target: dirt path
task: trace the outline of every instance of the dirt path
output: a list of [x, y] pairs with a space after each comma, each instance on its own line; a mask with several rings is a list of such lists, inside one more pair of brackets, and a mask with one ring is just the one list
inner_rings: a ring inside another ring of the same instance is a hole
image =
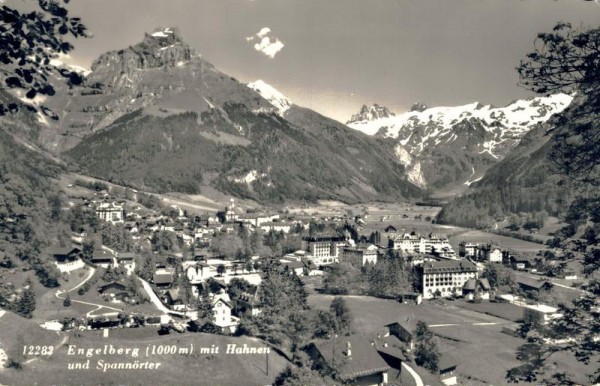
[[[71, 299], [71, 303], [77, 303], [92, 306], [96, 308], [86, 314], [87, 317], [91, 317], [98, 316], [96, 312], [103, 308], [114, 311], [122, 312], [122, 309], [112, 307], [101, 304], [94, 303]], [[65, 300], [66, 296], [60, 296], [73, 291], [84, 285], [88, 281], [92, 278], [95, 272], [95, 268], [91, 268], [90, 272], [86, 278], [78, 284], [70, 289], [66, 290], [56, 290], [55, 297], [61, 300]]]

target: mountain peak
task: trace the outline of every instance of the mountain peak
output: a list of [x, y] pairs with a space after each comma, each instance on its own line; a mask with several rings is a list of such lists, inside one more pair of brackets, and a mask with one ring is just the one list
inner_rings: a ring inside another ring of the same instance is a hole
[[144, 42], [148, 44], [156, 44], [161, 47], [166, 45], [179, 43], [184, 44], [178, 29], [177, 27], [169, 27], [165, 28], [156, 28], [151, 34], [145, 33]]
[[179, 66], [188, 61], [194, 56], [196, 56], [196, 52], [187, 44], [182, 39], [177, 28], [173, 27], [159, 28], [152, 33], [145, 33], [143, 40], [139, 43], [124, 49], [108, 52], [100, 56], [92, 65], [92, 71], [109, 71], [114, 72], [116, 69], [124, 73], [130, 73], [135, 70], [164, 67], [172, 67]]
[[390, 117], [395, 115], [386, 107], [376, 103], [369, 107], [365, 105], [362, 106], [360, 111], [358, 114], [354, 114], [348, 122], [347, 120], [347, 124], [363, 121], [373, 121], [381, 118], [385, 118]]
[[412, 106], [410, 110], [412, 112], [416, 111], [418, 112], [422, 112], [429, 108], [428, 107], [424, 102], [415, 102]]
[[272, 86], [260, 79], [255, 81], [248, 84], [247, 87], [248, 87], [258, 93], [278, 110], [279, 115], [283, 116], [283, 115], [293, 104], [288, 98]]

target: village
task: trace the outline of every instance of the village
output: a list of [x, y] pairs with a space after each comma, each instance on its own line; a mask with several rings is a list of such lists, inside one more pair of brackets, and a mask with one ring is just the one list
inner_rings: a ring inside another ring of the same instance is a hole
[[[425, 228], [399, 229], [390, 216], [371, 217], [368, 213], [320, 216], [262, 210], [243, 211], [232, 199], [223, 210], [213, 213], [191, 214], [176, 205], [148, 208], [128, 200], [114, 198], [108, 190], [100, 190], [90, 199], [70, 201], [68, 211], [88, 211], [91, 222], [99, 221], [131, 241], [104, 245], [100, 241], [112, 239], [104, 236], [92, 243], [86, 232], [73, 232], [69, 242], [49, 248], [47, 253], [62, 276], [76, 282], [69, 290], [59, 289], [55, 295], [61, 307], [71, 310], [70, 316], [47, 321], [42, 327], [59, 331], [102, 331], [106, 338], [116, 329], [137, 328], [151, 329], [161, 335], [180, 334], [192, 331], [232, 336], [249, 334], [245, 323], [262, 313], [266, 295], [263, 289], [263, 279], [273, 270], [292, 280], [299, 279], [308, 294], [309, 305], [327, 309], [331, 300], [341, 298], [347, 303], [355, 320], [369, 315], [356, 315], [355, 298], [362, 297], [392, 301], [409, 310], [374, 319], [370, 326], [329, 334], [302, 344], [314, 367], [329, 375], [333, 368], [339, 380], [356, 384], [460, 384], [461, 377], [470, 377], [451, 350], [435, 347], [432, 363], [428, 363], [428, 353], [418, 353], [417, 342], [440, 327], [457, 325], [448, 322], [449, 314], [429, 312], [443, 305], [456, 306], [475, 320], [466, 330], [501, 324], [501, 333], [516, 339], [521, 322], [544, 324], [561, 316], [557, 308], [565, 295], [575, 299], [579, 294], [578, 289], [561, 283], [574, 282], [578, 278], [567, 270], [548, 276], [541, 266], [541, 258], [485, 243], [451, 240], [438, 231], [422, 232]], [[377, 276], [377, 268], [404, 279]], [[79, 316], [74, 316], [79, 306], [96, 307], [91, 311], [85, 307]], [[417, 331], [418, 325], [428, 331], [425, 335]], [[370, 231], [375, 222], [378, 230]]]

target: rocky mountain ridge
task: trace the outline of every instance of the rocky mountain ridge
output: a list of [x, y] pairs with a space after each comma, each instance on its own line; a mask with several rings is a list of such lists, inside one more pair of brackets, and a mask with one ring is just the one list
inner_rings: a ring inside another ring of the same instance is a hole
[[345, 123], [349, 125], [353, 123], [362, 122], [375, 121], [384, 118], [389, 118], [395, 116], [387, 107], [376, 104], [371, 105], [373, 106], [368, 107], [365, 105], [362, 106], [360, 111], [352, 116], [350, 120]]
[[360, 133], [310, 110], [295, 105], [263, 80], [246, 85], [221, 72], [183, 42], [175, 29], [167, 28], [146, 34], [142, 42], [124, 49], [103, 54], [95, 62], [82, 90], [73, 90], [62, 106], [61, 128], [64, 138], [67, 132], [71, 141], [58, 142], [58, 148], [85, 173], [122, 184], [161, 192], [174, 191], [197, 193], [204, 184], [240, 197], [264, 201], [335, 199], [350, 202], [420, 197], [423, 192], [407, 180], [404, 167], [397, 161], [392, 144]]
[[[366, 134], [386, 139], [395, 143], [399, 161], [406, 166], [411, 181], [423, 187], [442, 189], [458, 184], [468, 185], [482, 176], [489, 167], [505, 157], [511, 149], [515, 147], [524, 135], [535, 126], [544, 123], [554, 114], [561, 112], [572, 101], [572, 96], [565, 94], [558, 94], [547, 97], [539, 97], [516, 101], [502, 108], [474, 103], [461, 106], [428, 108], [422, 103], [415, 104], [409, 112], [399, 115], [348, 121], [348, 126]], [[382, 109], [377, 105], [377, 111]]]

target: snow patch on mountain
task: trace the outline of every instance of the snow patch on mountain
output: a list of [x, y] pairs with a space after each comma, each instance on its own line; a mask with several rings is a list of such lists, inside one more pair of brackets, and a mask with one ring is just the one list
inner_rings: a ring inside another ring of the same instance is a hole
[[408, 152], [405, 148], [398, 144], [394, 149], [394, 150], [398, 163], [404, 166], [409, 181], [416, 185], [420, 187], [425, 187], [427, 184], [425, 179], [421, 171], [421, 166], [420, 162], [414, 159]]
[[92, 71], [88, 68], [77, 65], [68, 62], [73, 59], [71, 59], [70, 55], [58, 54], [58, 56], [50, 60], [50, 65], [60, 68], [64, 68], [77, 73], [85, 77], [85, 76], [89, 75]]
[[545, 121], [553, 114], [560, 112], [570, 104], [573, 97], [567, 94], [561, 93], [546, 97], [539, 97], [516, 101], [505, 107], [497, 108], [490, 105], [483, 106], [477, 102], [461, 106], [429, 108], [421, 111], [416, 110], [399, 115], [386, 116], [375, 119], [350, 120], [347, 126], [373, 136], [383, 127], [387, 127], [384, 137], [405, 139], [404, 131], [408, 135], [413, 133], [408, 129], [423, 125], [433, 125], [438, 132], [432, 132], [428, 137], [439, 135], [439, 130], [444, 131], [448, 130], [454, 125], [464, 119], [476, 118], [488, 124], [486, 131], [491, 131], [497, 126], [491, 126], [491, 122], [499, 122], [496, 124], [517, 132], [526, 132], [534, 124]]
[[283, 116], [284, 114], [293, 104], [289, 99], [276, 89], [270, 85], [260, 79], [250, 83], [247, 86], [258, 93], [272, 105], [276, 108], [279, 115]]
[[451, 142], [459, 138], [453, 129], [460, 123], [466, 121], [480, 123], [486, 133], [485, 142], [481, 144], [480, 153], [487, 152], [494, 158], [499, 157], [496, 150], [498, 146], [504, 147], [503, 142], [507, 139], [519, 139], [536, 124], [547, 121], [551, 116], [564, 110], [571, 102], [573, 96], [561, 93], [546, 97], [538, 97], [515, 101], [505, 107], [499, 108], [474, 102], [466, 105], [450, 107], [435, 107], [422, 110], [418, 109], [395, 116], [391, 115], [372, 119], [364, 113], [364, 108], [348, 122], [348, 126], [369, 135], [376, 135], [396, 139], [414, 155], [421, 153], [425, 147], [440, 144], [442, 138], [446, 138], [445, 142]]
[[168, 36], [173, 34], [173, 31], [169, 28], [165, 28], [165, 29], [152, 33], [151, 36], [156, 37], [168, 37]]
[[268, 175], [265, 173], [261, 173], [259, 174], [257, 170], [252, 170], [244, 176], [239, 178], [234, 178], [233, 181], [237, 183], [241, 183], [250, 184], [258, 179], [259, 177], [262, 178], [266, 177]]

